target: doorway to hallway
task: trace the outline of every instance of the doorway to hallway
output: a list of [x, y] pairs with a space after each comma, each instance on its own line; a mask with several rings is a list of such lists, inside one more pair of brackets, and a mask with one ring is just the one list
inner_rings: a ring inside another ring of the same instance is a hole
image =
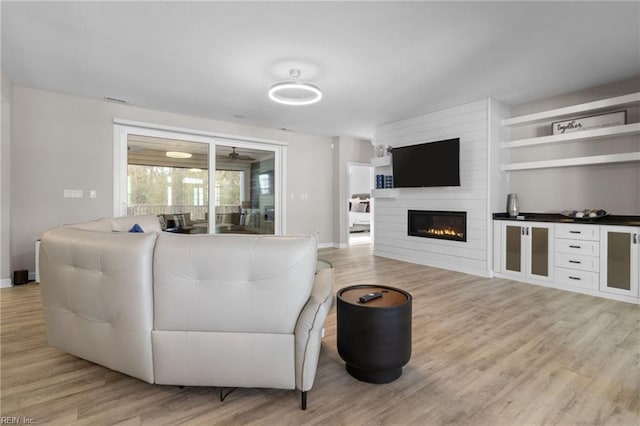
[[371, 191], [373, 187], [373, 168], [370, 164], [354, 163], [350, 163], [348, 173], [349, 198], [348, 203], [348, 242], [349, 246], [355, 245], [372, 244], [373, 222], [373, 201], [371, 197]]

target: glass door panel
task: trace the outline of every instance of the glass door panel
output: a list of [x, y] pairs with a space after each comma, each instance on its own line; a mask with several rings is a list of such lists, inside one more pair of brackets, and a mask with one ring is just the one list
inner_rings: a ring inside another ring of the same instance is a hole
[[510, 226], [506, 225], [506, 251], [505, 249], [506, 256], [505, 269], [514, 272], [522, 272], [522, 228], [519, 226]]
[[631, 235], [626, 232], [608, 232], [607, 237], [607, 287], [612, 288], [630, 291], [632, 279], [631, 274]]
[[208, 233], [209, 175], [209, 144], [140, 135], [130, 134], [127, 139], [127, 216], [154, 214], [160, 217], [163, 229], [181, 233]]
[[605, 292], [634, 297], [638, 297], [640, 282], [640, 253], [638, 239], [640, 228], [620, 226], [600, 226], [600, 242], [601, 246], [600, 257], [600, 290]]
[[531, 274], [544, 277], [549, 277], [549, 229], [544, 227], [531, 227]]
[[275, 151], [257, 149], [245, 146], [240, 146], [216, 144], [215, 199], [215, 233], [254, 234], [274, 234], [275, 232], [276, 207]]

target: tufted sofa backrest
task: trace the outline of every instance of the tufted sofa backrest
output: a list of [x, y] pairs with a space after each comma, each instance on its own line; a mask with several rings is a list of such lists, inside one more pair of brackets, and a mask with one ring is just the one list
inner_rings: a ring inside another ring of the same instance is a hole
[[157, 233], [102, 232], [64, 226], [45, 231], [40, 244], [40, 265], [41, 287], [46, 327], [49, 344], [72, 354], [153, 383], [153, 370], [151, 344], [151, 332], [153, 325], [152, 262]]
[[154, 281], [155, 329], [171, 331], [205, 331], [271, 333], [292, 333], [299, 315], [310, 295], [313, 285], [316, 257], [316, 237], [311, 235], [286, 237], [234, 235], [186, 235], [163, 233], [157, 239], [154, 258]]

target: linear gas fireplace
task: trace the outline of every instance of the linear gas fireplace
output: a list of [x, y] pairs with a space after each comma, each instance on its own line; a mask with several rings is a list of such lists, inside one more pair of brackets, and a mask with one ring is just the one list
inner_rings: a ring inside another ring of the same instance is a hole
[[465, 242], [467, 241], [466, 232], [466, 212], [440, 211], [408, 210], [408, 235], [411, 236], [451, 240]]

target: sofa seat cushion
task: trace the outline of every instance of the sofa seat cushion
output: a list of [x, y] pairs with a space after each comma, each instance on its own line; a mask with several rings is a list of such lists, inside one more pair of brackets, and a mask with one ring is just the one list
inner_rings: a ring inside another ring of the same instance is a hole
[[96, 220], [78, 223], [63, 225], [65, 227], [74, 229], [83, 230], [103, 232], [111, 232], [113, 227], [112, 219], [106, 218], [100, 218]]
[[129, 232], [133, 226], [137, 224], [142, 230], [142, 232], [151, 233], [161, 232], [160, 219], [155, 215], [142, 215], [138, 216], [126, 216], [114, 218], [102, 218], [95, 220], [86, 222], [64, 225], [66, 227], [76, 229], [103, 232], [110, 232], [114, 231], [119, 232]]

